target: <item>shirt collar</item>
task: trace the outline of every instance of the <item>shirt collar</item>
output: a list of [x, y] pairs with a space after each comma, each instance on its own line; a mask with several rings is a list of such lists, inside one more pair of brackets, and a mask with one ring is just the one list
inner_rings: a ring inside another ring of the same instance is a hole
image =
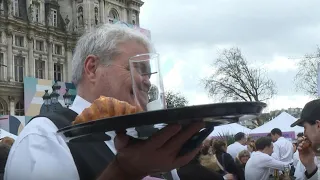
[[71, 107], [69, 108], [74, 111], [78, 114], [81, 114], [84, 109], [90, 107], [91, 103], [84, 99], [78, 95], [75, 98], [75, 99]]

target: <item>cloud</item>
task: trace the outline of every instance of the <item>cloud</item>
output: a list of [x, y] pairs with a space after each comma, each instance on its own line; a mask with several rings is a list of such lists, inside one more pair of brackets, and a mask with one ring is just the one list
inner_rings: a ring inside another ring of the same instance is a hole
[[[297, 91], [294, 86], [294, 77], [297, 71], [297, 60], [289, 58], [291, 57], [298, 58], [315, 50], [317, 44], [320, 40], [320, 16], [319, 11], [320, 1], [316, 0], [303, 1], [297, 0], [264, 0], [260, 1], [246, 0], [239, 1], [235, 0], [217, 0], [213, 1], [203, 0], [194, 1], [188, 0], [164, 0], [160, 1], [146, 1], [141, 10], [140, 19], [141, 27], [151, 30], [152, 38], [157, 50], [161, 55], [161, 59], [163, 71], [165, 88], [177, 90], [186, 95], [192, 105], [217, 101], [208, 98], [200, 80], [212, 73], [212, 63], [222, 49], [236, 46], [240, 48], [243, 54], [250, 63], [261, 65], [266, 71], [269, 77], [276, 82], [278, 89], [278, 94], [270, 103], [271, 108], [303, 106], [308, 97]], [[278, 101], [280, 103], [272, 103]]]

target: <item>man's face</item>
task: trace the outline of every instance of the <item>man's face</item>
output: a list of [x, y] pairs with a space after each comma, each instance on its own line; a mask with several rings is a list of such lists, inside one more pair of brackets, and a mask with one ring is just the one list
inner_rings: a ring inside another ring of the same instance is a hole
[[312, 125], [307, 122], [306, 122], [303, 124], [304, 128], [304, 134], [311, 142], [313, 147], [316, 147], [320, 145], [320, 122], [318, 119], [314, 125]]
[[273, 142], [276, 142], [277, 140], [277, 135], [275, 134], [271, 134], [271, 138]]
[[269, 155], [271, 156], [273, 152], [273, 144], [272, 142], [270, 146], [266, 147], [266, 151], [265, 152]]
[[[93, 88], [94, 92], [97, 96], [103, 95], [102, 96], [112, 97], [122, 101], [126, 101], [132, 105], [138, 105], [133, 92], [133, 85], [131, 77], [129, 62], [130, 58], [139, 54], [145, 54], [149, 51], [142, 45], [134, 41], [128, 41], [118, 46], [118, 50], [121, 52], [113, 58], [110, 66], [102, 65], [98, 67], [96, 71], [97, 77], [97, 82]], [[142, 77], [139, 73], [134, 71], [133, 74], [134, 81], [136, 82], [137, 86], [136, 92], [138, 97], [140, 98], [139, 101], [141, 107], [145, 107], [148, 102], [148, 91], [150, 87], [150, 83], [148, 75]]]

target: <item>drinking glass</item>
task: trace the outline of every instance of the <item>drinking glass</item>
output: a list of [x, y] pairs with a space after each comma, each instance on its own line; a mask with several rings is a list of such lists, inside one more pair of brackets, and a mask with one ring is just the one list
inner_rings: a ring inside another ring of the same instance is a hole
[[164, 109], [166, 108], [166, 104], [165, 100], [163, 82], [161, 75], [160, 69], [159, 54], [153, 53], [146, 54], [141, 54], [134, 56], [129, 59], [129, 63], [131, 75], [132, 80], [133, 92], [135, 99], [137, 105], [141, 107], [144, 111], [148, 111]]

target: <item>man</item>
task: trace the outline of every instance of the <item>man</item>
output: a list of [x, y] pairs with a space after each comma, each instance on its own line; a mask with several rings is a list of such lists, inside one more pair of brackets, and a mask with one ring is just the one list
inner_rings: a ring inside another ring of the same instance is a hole
[[271, 137], [274, 143], [274, 147], [272, 157], [280, 161], [288, 163], [293, 163], [293, 154], [294, 152], [292, 143], [283, 137], [282, 136], [282, 132], [280, 129], [276, 128], [275, 128], [271, 130]]
[[[72, 79], [77, 88], [77, 95], [70, 109], [63, 109], [62, 111], [46, 117], [37, 117], [31, 120], [18, 137], [11, 150], [6, 167], [5, 179], [10, 180], [20, 179], [31, 180], [50, 180], [63, 179], [74, 180], [97, 179], [101, 180], [114, 179], [141, 179], [151, 173], [170, 171], [187, 163], [197, 154], [198, 149], [183, 156], [177, 155], [182, 145], [194, 134], [204, 127], [203, 123], [197, 123], [190, 125], [187, 129], [182, 131], [180, 125], [170, 125], [161, 130], [145, 141], [133, 144], [128, 136], [123, 132], [112, 132], [108, 133], [115, 141], [80, 143], [70, 143], [66, 144], [62, 137], [56, 133], [58, 129], [70, 125], [77, 115], [90, 106], [93, 101], [101, 96], [111, 97], [136, 105], [134, 97], [129, 65], [129, 59], [134, 56], [152, 52], [152, 47], [148, 39], [135, 30], [117, 25], [105, 25], [85, 34], [79, 39], [75, 51], [72, 64]], [[138, 83], [143, 89], [137, 91], [144, 97], [148, 95], [144, 91], [150, 87], [149, 75], [142, 74], [134, 74], [144, 80]], [[178, 179], [175, 169], [172, 174], [168, 173], [168, 179]]]
[[305, 143], [303, 140], [298, 147], [300, 160], [301, 162], [304, 166], [306, 170], [305, 173], [305, 178], [308, 179], [312, 180], [316, 180], [320, 179], [320, 172], [314, 160], [315, 156], [315, 152], [317, 152], [319, 148], [320, 142], [320, 100], [318, 99], [319, 100], [314, 100], [307, 103], [304, 107], [301, 113], [300, 119], [299, 119], [290, 126], [293, 127], [297, 125], [305, 127], [304, 128], [304, 136], [305, 136], [311, 141], [312, 145], [312, 147], [302, 149], [302, 148]]
[[252, 153], [250, 158], [246, 164], [245, 171], [245, 179], [248, 180], [265, 180], [269, 179], [270, 172], [270, 168], [271, 170], [276, 169], [283, 170], [285, 165], [288, 165], [288, 163], [282, 162], [277, 160], [270, 156], [273, 152], [273, 146], [272, 139], [268, 137], [261, 137], [255, 143], [257, 151]]
[[227, 153], [228, 153], [235, 159], [237, 157], [238, 153], [244, 150], [247, 150], [247, 147], [245, 145], [247, 141], [244, 133], [240, 132], [238, 133], [234, 136], [235, 140], [235, 142], [227, 147]]

